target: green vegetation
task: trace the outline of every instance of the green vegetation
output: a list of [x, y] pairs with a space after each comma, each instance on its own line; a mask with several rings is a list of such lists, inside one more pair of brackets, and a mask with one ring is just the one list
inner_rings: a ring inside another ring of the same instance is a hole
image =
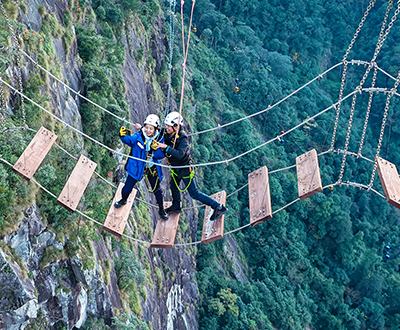
[[[249, 265], [248, 282], [237, 280], [229, 266], [222, 268], [221, 261], [225, 260], [223, 242], [199, 246], [197, 277], [200, 295], [199, 325], [201, 329], [348, 329], [395, 329], [398, 302], [393, 298], [400, 282], [398, 275], [398, 211], [371, 193], [342, 187], [330, 192], [323, 192], [274, 215], [273, 219], [254, 228], [248, 228], [234, 235]], [[196, 3], [194, 20], [198, 31], [196, 36], [201, 42], [191, 44], [188, 60], [196, 109], [194, 115], [188, 111], [190, 103], [185, 100], [186, 113], [193, 130], [198, 131], [231, 121], [267, 108], [341, 59], [365, 9], [361, 3], [306, 1], [250, 1], [244, 4], [231, 1], [205, 0]], [[195, 163], [227, 159], [246, 151], [276, 136], [332, 104], [339, 93], [340, 75], [335, 71], [268, 112], [216, 132], [206, 133], [194, 141]], [[211, 193], [224, 189], [229, 193], [247, 183], [247, 174], [264, 165], [271, 170], [295, 164], [295, 157], [313, 148], [322, 151], [328, 149], [331, 139], [333, 111], [320, 117], [285, 137], [286, 144], [270, 144], [227, 166], [206, 167], [198, 172], [204, 179], [204, 192]], [[292, 170], [269, 175], [273, 210], [297, 198], [296, 178]], [[351, 58], [370, 59], [375, 39], [366, 36], [376, 35], [386, 4], [380, 3], [372, 13], [355, 47], [362, 50], [351, 54]], [[225, 223], [228, 231], [249, 222], [248, 192], [244, 190], [227, 200], [230, 211]], [[335, 183], [340, 167], [341, 157], [327, 155], [319, 158], [323, 184]], [[372, 167], [364, 162], [349, 159], [344, 179], [368, 183]], [[368, 126], [367, 137], [374, 142], [364, 145], [363, 154], [372, 159], [380, 127], [381, 114], [376, 116], [380, 124]], [[395, 143], [397, 131], [392, 124], [390, 141], [386, 134], [383, 143], [391, 151], [382, 156], [398, 164], [399, 151]], [[350, 150], [357, 150], [364, 120], [358, 119], [353, 125], [353, 138], [350, 143]], [[342, 148], [348, 116], [342, 115], [339, 121], [340, 128], [336, 145]], [[350, 68], [345, 93], [349, 92], [360, 77], [356, 68]], [[390, 46], [386, 46], [383, 57], [392, 64]], [[388, 116], [398, 117], [397, 102]], [[389, 260], [385, 260], [387, 243], [392, 247]], [[385, 98], [377, 97], [374, 103], [381, 108]], [[239, 80], [240, 93], [234, 93], [236, 76]], [[379, 84], [386, 86], [387, 81], [379, 76]], [[359, 102], [365, 107], [366, 99], [361, 96]], [[350, 106], [346, 102], [343, 106], [347, 113]], [[392, 66], [394, 76], [399, 67]]]
[[131, 314], [132, 315], [123, 314], [119, 317], [114, 317], [113, 320], [113, 324], [117, 329], [124, 330], [151, 330], [151, 328], [149, 328], [145, 322], [139, 320], [135, 315]]
[[[248, 268], [244, 282], [236, 278], [232, 261], [226, 259], [224, 241], [184, 248], [189, 252], [198, 253], [196, 278], [200, 294], [199, 313], [199, 329], [353, 329], [397, 329], [400, 321], [399, 233], [399, 211], [371, 192], [341, 186], [297, 203], [278, 213], [269, 222], [234, 233], [234, 237], [242, 253], [239, 259]], [[188, 71], [183, 109], [191, 131], [200, 131], [241, 118], [267, 108], [328, 68], [341, 61], [367, 3], [363, 1], [267, 1], [197, 0], [193, 19], [197, 29], [189, 48]], [[12, 21], [28, 50], [36, 55], [40, 64], [61, 78], [60, 66], [56, 61], [52, 38], [62, 38], [68, 54], [76, 35], [85, 95], [118, 116], [128, 118], [129, 113], [123, 72], [126, 58], [125, 33], [132, 29], [141, 41], [129, 46], [129, 52], [145, 72], [147, 83], [154, 89], [153, 104], [163, 104], [168, 73], [167, 58], [159, 64], [151, 49], [159, 13], [167, 20], [166, 4], [155, 0], [113, 0], [70, 1], [61, 19], [39, 7], [44, 24], [39, 34]], [[224, 160], [249, 150], [309, 118], [336, 101], [341, 79], [337, 69], [270, 111], [228, 127], [195, 137], [193, 155], [196, 163]], [[57, 240], [66, 242], [64, 253], [48, 246], [40, 266], [45, 267], [49, 262], [80, 254], [85, 269], [94, 267], [92, 241], [99, 238], [95, 227], [57, 205], [53, 199], [14, 174], [4, 165], [0, 164], [0, 236], [13, 231], [22, 217], [22, 210], [35, 199], [48, 227], [57, 233]], [[333, 125], [333, 110], [285, 136], [285, 143], [272, 143], [230, 164], [198, 168], [197, 173], [202, 191], [209, 195], [225, 188], [228, 194], [247, 183], [247, 174], [264, 165], [273, 170], [293, 165], [297, 156], [313, 148], [323, 152], [329, 147]], [[147, 299], [142, 283], [153, 283], [151, 269], [143, 247], [138, 248], [139, 261], [132, 249], [122, 240], [120, 259], [114, 261], [122, 298], [135, 315], [114, 318], [114, 326], [119, 329], [149, 329], [139, 318], [142, 314], [140, 298]], [[60, 143], [76, 156], [84, 149], [103, 175], [118, 166], [109, 152], [87, 140], [83, 143], [72, 133], [57, 124], [36, 107], [26, 103], [27, 120], [30, 127], [37, 129], [44, 123], [58, 134]], [[113, 148], [117, 146], [119, 121], [88, 103], [83, 103], [80, 110], [84, 132]], [[53, 147], [35, 177], [55, 194], [60, 192], [76, 161]], [[386, 3], [379, 0], [368, 18], [351, 54], [350, 58], [370, 60]], [[94, 180], [89, 186], [81, 203], [82, 209], [95, 219], [105, 219], [113, 189]], [[270, 174], [272, 205], [274, 210], [297, 198], [295, 170]], [[396, 164], [400, 163], [398, 101], [393, 101], [380, 155]], [[226, 231], [239, 227], [249, 222], [248, 193], [245, 189], [228, 199], [229, 214], [226, 218]], [[0, 154], [14, 164], [32, 137], [30, 132], [15, 131], [1, 136]], [[385, 95], [376, 96], [363, 155], [374, 159]], [[25, 94], [49, 109], [49, 98], [42, 92], [48, 78], [41, 72], [33, 72], [26, 81]], [[379, 58], [390, 75], [396, 76], [399, 62], [396, 31], [389, 38]], [[372, 166], [360, 159], [348, 159], [344, 179], [368, 184]], [[182, 81], [180, 27], [177, 23], [172, 82], [174, 100], [179, 100]], [[323, 185], [336, 182], [342, 157], [329, 154], [319, 158]], [[135, 234], [152, 235], [148, 206], [140, 202], [135, 209], [136, 222]], [[364, 110], [357, 110], [349, 150], [357, 151], [363, 124]], [[177, 277], [164, 263], [162, 269], [154, 268], [154, 288], [163, 295], [163, 280]], [[346, 101], [342, 107], [336, 146], [343, 148], [350, 104]], [[349, 67], [345, 94], [352, 90], [362, 74], [359, 67]], [[178, 235], [179, 241], [190, 242], [188, 221], [183, 216]], [[21, 105], [16, 99], [13, 117], [7, 119], [9, 124], [22, 125]], [[10, 45], [6, 22], [0, 17], [0, 43]], [[103, 321], [90, 316], [85, 328], [107, 329]], [[13, 21], [18, 16], [18, 7], [11, 1], [4, 1], [5, 7]], [[391, 81], [379, 74], [376, 85], [392, 87]], [[6, 67], [12, 57], [1, 53], [0, 68]], [[104, 276], [107, 284], [111, 265], [106, 263]], [[359, 102], [365, 109], [368, 99], [359, 95]], [[185, 6], [184, 20], [187, 25], [190, 6]], [[167, 22], [162, 32], [164, 39], [169, 28]], [[161, 65], [158, 76], [154, 77], [157, 64]], [[234, 92], [236, 76], [240, 92]], [[375, 188], [382, 190], [377, 178]]]

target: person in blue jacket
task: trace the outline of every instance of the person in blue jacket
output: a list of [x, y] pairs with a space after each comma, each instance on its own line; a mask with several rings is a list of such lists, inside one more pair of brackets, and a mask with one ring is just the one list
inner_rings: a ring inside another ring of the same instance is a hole
[[[162, 150], [158, 148], [156, 141], [157, 137], [160, 141], [164, 140], [159, 136], [160, 120], [157, 115], [151, 114], [146, 119], [144, 123], [144, 127], [135, 134], [131, 136], [125, 127], [121, 127], [120, 132], [120, 138], [123, 143], [131, 147], [130, 155], [150, 162], [143, 162], [129, 157], [126, 165], [126, 169], [128, 174], [125, 184], [122, 190], [122, 199], [115, 203], [114, 207], [119, 208], [126, 204], [129, 195], [132, 191], [136, 183], [142, 179], [145, 174], [149, 181], [156, 198], [159, 209], [159, 215], [164, 220], [169, 219], [163, 207], [163, 195], [160, 187], [160, 183], [163, 178], [162, 168], [155, 164], [160, 164], [160, 159], [164, 158], [165, 156]], [[134, 128], [141, 129], [140, 124], [136, 124]]]

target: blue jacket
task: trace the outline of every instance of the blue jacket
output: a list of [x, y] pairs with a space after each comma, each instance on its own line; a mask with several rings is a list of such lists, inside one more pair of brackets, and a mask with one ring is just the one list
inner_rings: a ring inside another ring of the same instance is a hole
[[[142, 134], [142, 131], [138, 131], [138, 132], [131, 136], [127, 135], [120, 138], [122, 142], [126, 144], [132, 148], [130, 155], [134, 157], [146, 160], [146, 148]], [[141, 161], [130, 158], [128, 158], [126, 169], [129, 175], [138, 181], [142, 179], [145, 169], [146, 163]], [[153, 158], [154, 162], [160, 164], [159, 160], [165, 157], [163, 152], [160, 148], [153, 151]], [[162, 168], [160, 166], [156, 165], [157, 170], [160, 182], [161, 180], [162, 182], [163, 176]], [[160, 142], [164, 142], [163, 138]]]

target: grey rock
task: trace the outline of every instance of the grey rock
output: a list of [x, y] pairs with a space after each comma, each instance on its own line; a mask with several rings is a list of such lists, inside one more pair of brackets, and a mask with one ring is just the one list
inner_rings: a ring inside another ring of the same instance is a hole
[[45, 246], [52, 245], [55, 239], [56, 235], [51, 231], [47, 231], [45, 232], [44, 232], [39, 236], [37, 240], [37, 244], [40, 246]]

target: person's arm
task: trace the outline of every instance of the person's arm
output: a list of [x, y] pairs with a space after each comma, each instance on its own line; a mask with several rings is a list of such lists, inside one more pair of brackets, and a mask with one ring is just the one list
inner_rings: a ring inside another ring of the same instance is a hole
[[177, 149], [172, 148], [171, 146], [167, 146], [166, 150], [164, 151], [173, 157], [178, 160], [181, 160], [185, 155], [187, 150], [188, 144], [187, 136], [182, 136], [182, 138]]
[[126, 144], [131, 147], [133, 147], [135, 146], [137, 141], [140, 134], [140, 132], [135, 133], [137, 134], [132, 135], [128, 135], [120, 136], [121, 141], [125, 144]]

